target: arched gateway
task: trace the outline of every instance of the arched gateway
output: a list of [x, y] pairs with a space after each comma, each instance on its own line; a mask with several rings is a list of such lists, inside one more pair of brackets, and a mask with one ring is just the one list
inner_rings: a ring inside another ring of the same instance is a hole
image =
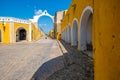
[[20, 41], [28, 39], [27, 38], [27, 31], [23, 28], [19, 28], [18, 30], [17, 28], [16, 35], [16, 42]]
[[71, 32], [71, 43], [72, 41], [71, 45], [74, 46], [78, 46], [78, 23], [77, 19], [74, 19], [73, 22], [73, 26]]
[[93, 37], [92, 30], [92, 21], [93, 9], [89, 6], [85, 8], [81, 16], [80, 23], [80, 45], [79, 43], [80, 47], [81, 52], [82, 51], [86, 51], [88, 55], [92, 57], [93, 56], [92, 49], [93, 51], [93, 47], [92, 43], [93, 45], [92, 40], [92, 35]]
[[80, 28], [80, 50], [84, 51], [85, 50], [92, 50], [92, 17], [93, 11], [91, 7], [86, 7], [83, 12], [81, 17]]
[[50, 15], [47, 11], [48, 10], [44, 10], [44, 11], [34, 16], [33, 19], [29, 19], [33, 22], [36, 23], [38, 23], [39, 18], [43, 16], [47, 16], [51, 18], [54, 24], [54, 16]]

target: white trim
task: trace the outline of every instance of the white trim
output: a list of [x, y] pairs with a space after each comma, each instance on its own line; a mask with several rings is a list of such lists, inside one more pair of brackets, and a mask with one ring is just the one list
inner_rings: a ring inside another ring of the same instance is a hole
[[76, 18], [74, 18], [72, 22], [72, 28], [73, 26], [74, 21], [76, 21], [78, 25], [78, 19]]
[[1, 35], [1, 42], [0, 43], [3, 43], [2, 40], [3, 42], [3, 38], [2, 29], [0, 27]]
[[10, 43], [14, 43], [15, 42], [14, 37], [14, 23], [12, 22], [10, 22], [10, 34], [9, 32], [10, 36]]
[[10, 44], [12, 42], [12, 38], [11, 33], [12, 35], [11, 29], [12, 25], [10, 21], [10, 23], [9, 30], [10, 28], [9, 32], [10, 40]]
[[19, 23], [28, 24], [32, 22], [29, 20], [25, 20], [17, 18], [9, 17], [0, 17], [0, 22], [4, 22], [2, 21], [7, 22], [12, 22]]
[[65, 27], [65, 42], [67, 42], [67, 29]]
[[[74, 18], [72, 23], [71, 32], [71, 45], [73, 46], [77, 46], [77, 42], [76, 41], [78, 41], [78, 23], [78, 19], [76, 18]], [[74, 40], [75, 35], [73, 38], [74, 33], [73, 35], [74, 22], [76, 22], [77, 24], [77, 34], [76, 32], [77, 36], [76, 39], [77, 37], [77, 39], [75, 42], [75, 38]]]
[[81, 23], [83, 16], [87, 10], [90, 10], [92, 13], [93, 15], [93, 10], [91, 6], [87, 6], [83, 11], [80, 18], [80, 26], [81, 28]]
[[[85, 17], [89, 17], [89, 16], [92, 12], [93, 15], [93, 10], [91, 6], [87, 6], [83, 11], [80, 18], [80, 23], [79, 32], [79, 36], [80, 36], [78, 41], [79, 41], [78, 45], [79, 43], [78, 48], [80, 50], [85, 50], [86, 47], [85, 46], [81, 47], [82, 43], [81, 45], [81, 28], [82, 26], [81, 25], [86, 23], [82, 23], [82, 19]], [[88, 18], [84, 18], [86, 19]], [[82, 35], [84, 35], [83, 33]], [[86, 16], [85, 15], [86, 13]], [[87, 23], [87, 20], [86, 21]], [[84, 43], [83, 42], [83, 44], [84, 44]]]
[[15, 43], [16, 42], [14, 38], [14, 34], [16, 34], [14, 32], [15, 28], [14, 27], [15, 27], [13, 22], [12, 21], [12, 26], [13, 26], [12, 28], [13, 32], [12, 30], [13, 35], [12, 33], [13, 38], [11, 39], [13, 39], [13, 43]]
[[68, 43], [71, 43], [71, 27], [69, 22], [67, 29], [68, 27]]
[[26, 32], [26, 40], [27, 42], [29, 38], [28, 35], [28, 31], [23, 27], [18, 27], [15, 31], [15, 43], [16, 41], [16, 36], [17, 30], [22, 29], [24, 29]]
[[36, 15], [32, 18], [34, 19], [28, 19], [33, 22], [37, 22], [38, 23], [39, 18], [43, 16], [47, 16], [51, 18], [54, 24], [54, 16], [50, 15], [47, 11], [48, 10], [44, 10], [43, 12], [38, 15]]
[[64, 30], [64, 42], [65, 40], [65, 28]]
[[19, 27], [15, 29], [15, 33], [18, 29], [25, 29], [27, 32], [26, 28], [22, 27]]
[[69, 26], [71, 27], [71, 24], [69, 22], [68, 25]]
[[32, 33], [31, 35], [32, 27], [30, 22], [29, 27], [29, 40], [27, 41], [31, 41], [32, 39], [31, 37]]

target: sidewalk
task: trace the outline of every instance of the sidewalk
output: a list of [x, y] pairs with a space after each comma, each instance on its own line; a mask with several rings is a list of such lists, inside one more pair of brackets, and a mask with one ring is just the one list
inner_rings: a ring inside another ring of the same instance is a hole
[[61, 40], [62, 41], [58, 41], [60, 47], [63, 53], [65, 61], [64, 61], [66, 65], [64, 68], [56, 72], [51, 76], [46, 80], [93, 80], [94, 77], [93, 72], [94, 74], [93, 67], [93, 59], [85, 54], [79, 51], [73, 47], [70, 46], [70, 44], [68, 44]]

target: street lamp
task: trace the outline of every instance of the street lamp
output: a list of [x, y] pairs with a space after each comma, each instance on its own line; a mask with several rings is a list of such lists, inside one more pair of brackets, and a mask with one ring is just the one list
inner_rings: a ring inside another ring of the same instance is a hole
[[75, 13], [76, 8], [76, 4], [72, 4], [72, 6]]
[[5, 32], [5, 22], [3, 20], [2, 25]]

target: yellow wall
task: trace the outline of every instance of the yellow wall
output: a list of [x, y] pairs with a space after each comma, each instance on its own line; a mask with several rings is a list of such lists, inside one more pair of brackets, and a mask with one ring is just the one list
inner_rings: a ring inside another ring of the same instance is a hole
[[10, 32], [10, 23], [8, 22], [4, 23], [5, 29], [3, 26], [3, 23], [1, 22], [0, 21], [0, 26], [2, 38], [2, 43], [10, 43], [10, 34], [9, 36]]
[[[28, 42], [29, 36], [28, 38], [29, 34], [28, 35], [29, 31], [29, 24], [16, 23], [14, 23], [14, 34], [15, 32], [15, 35], [17, 30], [23, 28], [21, 29], [25, 29], [27, 34], [26, 39]], [[16, 42], [16, 38], [15, 36], [15, 40]]]
[[22, 28], [24, 28], [27, 32], [29, 29], [29, 24], [16, 23], [14, 23], [14, 27], [15, 33], [17, 29]]
[[35, 27], [33, 23], [32, 26], [32, 35], [31, 36], [32, 40], [35, 40]]
[[[29, 40], [30, 38], [30, 30], [29, 32], [30, 28], [30, 24], [19, 23], [11, 22], [4, 22], [5, 24], [4, 23], [5, 29], [4, 31], [3, 23], [1, 21], [0, 24], [0, 28], [2, 36], [1, 40], [2, 38], [2, 42], [0, 43], [7, 43], [5, 44], [12, 43], [16, 42], [16, 31], [19, 29], [25, 29], [27, 33], [27, 38], [26, 36], [27, 41], [31, 41]], [[35, 26], [32, 22], [31, 25], [31, 29], [33, 32], [34, 33], [31, 32], [31, 36], [32, 40], [38, 40], [40, 37], [40, 30], [36, 27]]]
[[93, 23], [94, 27], [94, 47], [95, 55], [94, 53], [95, 63], [95, 80], [120, 80], [120, 4], [119, 6], [120, 0], [94, 0], [94, 25]]
[[38, 28], [37, 29], [33, 23], [32, 24], [32, 40], [38, 40], [40, 37], [40, 30]]
[[[85, 7], [90, 6], [93, 8], [93, 33], [92, 31], [93, 37], [93, 41], [94, 65], [94, 79], [97, 80], [120, 80], [120, 46], [120, 27], [119, 29], [120, 23], [120, 4], [119, 6], [120, 1], [118, 0], [94, 0], [94, 3], [93, 0], [73, 0], [73, 1], [68, 10], [64, 18], [63, 17], [63, 22], [61, 24], [62, 32], [68, 25], [69, 23], [72, 28], [72, 22], [75, 17], [78, 21], [78, 26], [80, 29], [80, 17], [82, 13], [85, 8]], [[76, 8], [75, 13], [72, 5], [72, 4], [76, 4]], [[68, 19], [68, 15], [70, 15], [69, 17]]]
[[53, 34], [53, 30], [52, 30], [49, 32], [49, 36], [51, 37], [55, 36]]
[[40, 37], [43, 37], [47, 35], [41, 30], [40, 31]]
[[[40, 30], [38, 28], [35, 27], [35, 25], [33, 23], [31, 23], [31, 27], [32, 29], [31, 29], [32, 31], [31, 31], [31, 38], [32, 40], [38, 40], [40, 38]], [[30, 25], [29, 24], [18, 24], [18, 23], [16, 23], [14, 25], [15, 26], [15, 30], [19, 28], [22, 26], [22, 28], [26, 29], [28, 34], [29, 28]], [[29, 35], [27, 34], [27, 35]]]
[[41, 39], [40, 38], [40, 30], [39, 29], [35, 29], [36, 37], [35, 35], [35, 40]]
[[57, 40], [60, 40], [61, 38], [61, 34], [59, 32], [56, 37]]
[[[93, 0], [73, 0], [73, 1], [70, 6], [68, 10], [63, 19], [63, 22], [61, 24], [62, 27], [61, 28], [62, 32], [68, 25], [69, 23], [72, 28], [73, 19], [74, 21], [75, 17], [78, 21], [78, 25], [81, 25], [80, 24], [80, 18], [83, 11], [87, 6], [89, 6], [93, 7]], [[74, 9], [74, 7], [72, 6], [76, 5], [76, 9]], [[79, 27], [80, 27], [81, 26], [79, 26]]]

